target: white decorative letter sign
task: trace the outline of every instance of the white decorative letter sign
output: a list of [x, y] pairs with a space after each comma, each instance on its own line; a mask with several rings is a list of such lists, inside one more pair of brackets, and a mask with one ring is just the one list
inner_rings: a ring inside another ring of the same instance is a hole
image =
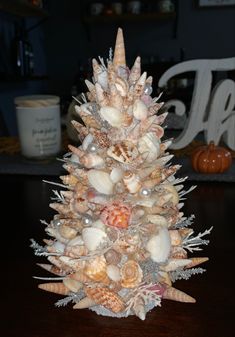
[[[186, 124], [181, 134], [176, 138], [171, 146], [172, 149], [179, 149], [188, 145], [196, 136], [200, 132], [204, 131], [205, 138], [207, 143], [213, 141], [217, 146], [222, 136], [228, 147], [235, 151], [235, 82], [230, 79], [221, 80], [212, 90], [212, 71], [228, 71], [235, 70], [235, 57], [232, 58], [208, 60], [204, 59], [198, 60], [192, 60], [180, 63], [167, 70], [161, 77], [158, 84], [160, 88], [165, 86], [168, 80], [175, 76], [185, 72], [190, 72], [195, 71], [195, 77], [194, 88], [190, 110], [187, 114]], [[164, 105], [168, 108], [174, 105], [176, 114], [180, 116], [184, 115], [186, 110], [184, 103], [178, 100], [170, 100]]]

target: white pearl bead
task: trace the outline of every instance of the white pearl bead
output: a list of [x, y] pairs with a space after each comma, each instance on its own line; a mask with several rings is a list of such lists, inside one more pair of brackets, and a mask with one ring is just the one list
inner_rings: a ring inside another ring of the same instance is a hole
[[96, 144], [92, 143], [88, 145], [87, 150], [88, 152], [95, 153], [98, 151], [98, 146]]
[[91, 225], [93, 221], [92, 222], [92, 217], [89, 215], [87, 214], [83, 216], [82, 219], [84, 223], [84, 225], [88, 225], [87, 226]]
[[147, 188], [142, 188], [139, 193], [140, 193], [140, 195], [145, 197], [150, 196], [151, 192], [151, 190]]
[[144, 92], [146, 95], [151, 95], [153, 91], [152, 87], [150, 83], [146, 83], [145, 85]]
[[60, 219], [56, 219], [54, 220], [53, 221], [53, 225], [58, 226], [62, 225], [61, 224]]

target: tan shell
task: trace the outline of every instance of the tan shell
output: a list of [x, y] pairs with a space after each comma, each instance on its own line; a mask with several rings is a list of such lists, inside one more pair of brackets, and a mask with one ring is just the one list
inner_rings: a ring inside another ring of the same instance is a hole
[[86, 286], [85, 291], [88, 297], [92, 299], [95, 302], [116, 313], [123, 311], [125, 307], [124, 303], [120, 296], [117, 295], [117, 294], [110, 290], [104, 287], [97, 287], [91, 288], [87, 287]]
[[205, 262], [209, 260], [209, 258], [207, 257], [192, 257], [194, 258], [190, 258], [191, 262], [192, 263], [190, 263], [185, 267], [187, 268], [191, 268]]
[[141, 187], [141, 185], [139, 177], [137, 175], [130, 171], [126, 171], [123, 178], [123, 181], [125, 185], [130, 193], [136, 193]]
[[39, 288], [46, 291], [62, 295], [67, 295], [70, 291], [64, 284], [63, 282], [50, 282], [52, 283], [47, 283], [39, 284], [38, 287]]
[[182, 238], [178, 230], [169, 230], [170, 237], [171, 241], [171, 245], [175, 246], [179, 246], [181, 244], [182, 240]]
[[143, 276], [143, 274], [142, 270], [137, 262], [133, 260], [128, 260], [122, 267], [120, 271], [121, 279], [121, 285], [125, 288], [133, 288], [140, 284], [142, 280]]
[[66, 277], [63, 281], [64, 284], [70, 291], [74, 292], [78, 292], [78, 290], [82, 288], [82, 283], [69, 277]]
[[121, 260], [121, 254], [113, 249], [109, 249], [104, 255], [107, 262], [109, 264], [117, 265]]
[[125, 49], [123, 34], [123, 32], [121, 28], [118, 28], [118, 32], [117, 33], [115, 47], [114, 51], [113, 64], [116, 70], [119, 66], [126, 67]]
[[86, 262], [86, 265], [84, 269], [84, 273], [92, 280], [96, 282], [101, 282], [105, 284], [109, 284], [109, 282], [110, 282], [106, 272], [107, 264], [105, 259], [104, 256], [98, 256], [93, 259], [89, 261]]
[[136, 83], [141, 75], [141, 60], [140, 56], [137, 56], [137, 57], [131, 69], [130, 74], [128, 80], [130, 85], [132, 85]]
[[197, 302], [196, 301], [194, 298], [179, 290], [172, 287], [168, 287], [163, 294], [163, 298], [166, 299], [172, 300], [180, 302], [193, 303]]
[[96, 302], [92, 300], [92, 299], [88, 297], [85, 297], [73, 306], [73, 309], [83, 309], [91, 307], [97, 304], [96, 303]]

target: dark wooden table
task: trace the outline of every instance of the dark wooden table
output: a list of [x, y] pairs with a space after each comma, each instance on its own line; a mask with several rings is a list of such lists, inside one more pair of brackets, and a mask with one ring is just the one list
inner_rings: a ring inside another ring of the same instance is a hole
[[[59, 299], [58, 295], [51, 294], [38, 289], [36, 285], [40, 282], [33, 278], [34, 275], [43, 276], [43, 271], [36, 264], [40, 262], [46, 262], [45, 258], [35, 256], [30, 244], [30, 237], [41, 243], [45, 235], [44, 226], [40, 223], [40, 219], [50, 220], [54, 213], [49, 207], [50, 198], [54, 187], [42, 181], [46, 177], [17, 175], [0, 175], [1, 235], [1, 321], [0, 336], [5, 337], [84, 337], [88, 336], [105, 337], [164, 337], [233, 337], [235, 332], [233, 319], [235, 311], [234, 283], [233, 279], [235, 228], [234, 222], [235, 206], [235, 184], [209, 182], [197, 183], [197, 188], [186, 196], [184, 210], [185, 215], [195, 214], [193, 227], [196, 233], [214, 226], [212, 233], [208, 237], [211, 243], [203, 249], [202, 256], [209, 256], [210, 260], [204, 265], [207, 270], [204, 274], [193, 276], [187, 281], [176, 281], [176, 287], [186, 292], [197, 299], [196, 304], [187, 304], [164, 300], [161, 307], [156, 308], [148, 313], [145, 322], [134, 316], [120, 319], [100, 316], [89, 310], [73, 310], [69, 304], [65, 307], [55, 308], [54, 303]], [[47, 180], [58, 181], [56, 177], [47, 177]], [[185, 187], [193, 185], [193, 182], [186, 182]]]

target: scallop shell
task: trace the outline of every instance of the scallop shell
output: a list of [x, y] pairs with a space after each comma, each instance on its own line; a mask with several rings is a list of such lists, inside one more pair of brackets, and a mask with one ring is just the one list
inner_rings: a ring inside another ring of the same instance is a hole
[[85, 291], [88, 297], [92, 299], [96, 304], [99, 304], [112, 311], [115, 313], [121, 312], [125, 309], [125, 305], [121, 297], [112, 291], [104, 287], [95, 287], [91, 288], [86, 286]]
[[137, 286], [141, 283], [143, 277], [143, 273], [142, 270], [137, 262], [133, 260], [129, 260], [121, 267], [120, 271], [121, 279], [121, 285], [125, 288], [133, 288]]
[[158, 231], [158, 234], [151, 237], [149, 241], [147, 242], [146, 249], [150, 254], [151, 255], [151, 259], [155, 262], [160, 263], [166, 262], [170, 254], [171, 244], [170, 237], [168, 231], [168, 229], [164, 227], [160, 227]]
[[103, 243], [104, 243], [107, 237], [107, 234], [102, 230], [98, 228], [92, 227], [87, 227], [89, 228], [84, 228], [82, 231], [82, 238], [86, 247], [87, 247], [89, 251], [94, 251]]
[[96, 282], [102, 282], [108, 285], [109, 281], [106, 270], [107, 266], [106, 260], [105, 260], [104, 256], [96, 256], [94, 259], [87, 261], [84, 269], [84, 273], [92, 280]]
[[50, 282], [52, 283], [47, 283], [39, 284], [38, 287], [39, 288], [46, 291], [62, 295], [67, 295], [70, 291], [70, 289], [69, 289], [65, 286], [63, 282]]
[[120, 202], [113, 202], [103, 208], [100, 214], [100, 218], [102, 222], [108, 226], [115, 227], [123, 229], [128, 227], [130, 220], [131, 215], [131, 211], [130, 207]]
[[106, 172], [100, 170], [90, 169], [88, 173], [88, 178], [89, 182], [93, 188], [94, 187], [98, 192], [105, 194], [109, 194], [108, 195], [113, 193], [113, 189], [114, 185], [111, 179], [110, 180], [110, 175]]
[[107, 151], [107, 155], [113, 158], [119, 162], [124, 163], [129, 163], [136, 159], [138, 155], [138, 151], [135, 145], [132, 143], [128, 141], [124, 141], [122, 142], [114, 145], [110, 147]]

